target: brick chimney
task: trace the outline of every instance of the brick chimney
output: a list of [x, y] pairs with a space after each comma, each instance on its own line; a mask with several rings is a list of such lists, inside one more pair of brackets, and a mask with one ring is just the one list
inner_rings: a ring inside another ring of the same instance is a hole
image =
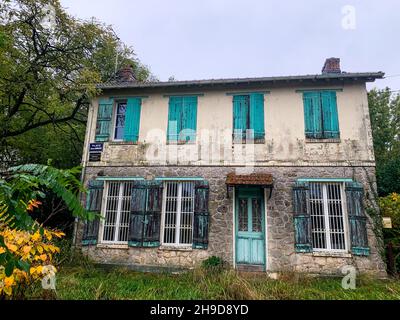
[[116, 80], [119, 82], [136, 82], [137, 80], [134, 73], [133, 66], [131, 65], [127, 65], [119, 70], [116, 75]]
[[340, 62], [340, 58], [332, 58], [334, 57], [326, 59], [324, 66], [322, 70], [322, 74], [339, 73], [341, 73]]

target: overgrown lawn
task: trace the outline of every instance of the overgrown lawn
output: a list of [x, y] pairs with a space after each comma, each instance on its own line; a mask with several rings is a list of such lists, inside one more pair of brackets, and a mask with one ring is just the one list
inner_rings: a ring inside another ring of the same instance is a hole
[[[369, 299], [377, 300], [384, 299], [400, 299], [400, 280], [379, 280], [362, 277], [358, 279], [356, 290], [344, 290], [341, 286], [341, 279], [331, 278], [313, 278], [301, 276], [294, 274], [286, 274], [279, 280], [273, 280], [264, 275], [256, 274], [239, 274], [230, 270], [215, 272], [200, 269], [179, 274], [158, 274], [142, 273], [119, 269], [109, 271], [92, 268], [64, 268], [57, 275], [57, 294], [51, 298], [65, 300], [99, 300], [103, 299], [122, 300], [128, 299], [139, 300], [145, 299], [176, 300], [203, 299], [207, 300], [258, 299], [276, 300], [301, 299], [333, 300], [354, 299], [358, 300]], [[33, 290], [28, 299], [34, 299], [50, 298], [39, 286]]]

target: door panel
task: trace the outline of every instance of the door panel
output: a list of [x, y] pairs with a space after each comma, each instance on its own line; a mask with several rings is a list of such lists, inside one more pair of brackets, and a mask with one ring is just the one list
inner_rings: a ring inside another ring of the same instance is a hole
[[236, 264], [265, 265], [265, 245], [264, 210], [264, 206], [263, 195], [260, 189], [239, 189], [237, 193], [236, 202]]

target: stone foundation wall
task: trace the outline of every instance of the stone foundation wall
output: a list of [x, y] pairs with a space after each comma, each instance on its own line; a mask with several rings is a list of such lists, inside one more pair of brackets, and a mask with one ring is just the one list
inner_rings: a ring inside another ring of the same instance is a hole
[[[349, 254], [344, 255], [300, 254], [294, 252], [294, 230], [293, 223], [292, 190], [295, 181], [300, 178], [352, 178], [364, 184], [367, 206], [376, 206], [371, 188], [375, 188], [375, 167], [255, 167], [254, 172], [272, 173], [274, 180], [274, 188], [271, 199], [267, 201], [267, 244], [268, 248], [267, 263], [267, 269], [272, 272], [283, 271], [292, 271], [331, 274], [340, 274], [342, 266], [351, 265], [356, 267], [359, 272], [373, 274], [379, 276], [386, 276], [385, 266], [378, 251], [377, 240], [372, 230], [371, 220], [368, 224], [368, 235], [371, 252], [370, 257], [356, 257]], [[89, 256], [99, 262], [110, 263], [157, 265], [193, 267], [208, 257], [216, 255], [233, 265], [233, 196], [231, 191], [228, 199], [225, 181], [227, 174], [241, 168], [227, 167], [87, 167], [85, 174], [85, 183], [99, 174], [113, 177], [136, 176], [151, 179], [158, 177], [202, 177], [210, 182], [210, 213], [209, 250], [167, 250], [163, 248], [135, 248], [92, 246], [83, 249]], [[82, 232], [78, 232], [78, 243]]]

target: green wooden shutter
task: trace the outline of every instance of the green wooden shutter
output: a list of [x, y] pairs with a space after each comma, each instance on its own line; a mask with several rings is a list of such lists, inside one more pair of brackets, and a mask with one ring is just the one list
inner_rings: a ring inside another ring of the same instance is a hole
[[306, 92], [303, 94], [304, 106], [305, 128], [305, 132], [306, 138], [314, 139], [318, 139], [323, 137], [322, 126], [322, 117], [321, 100], [321, 96], [319, 92]]
[[296, 183], [293, 189], [293, 195], [294, 217], [295, 241], [295, 248], [296, 252], [300, 253], [311, 252], [313, 251], [311, 231], [311, 223], [310, 210], [308, 210], [309, 200], [309, 184], [305, 182], [306, 183]]
[[176, 142], [179, 140], [179, 136], [182, 129], [183, 100], [182, 97], [170, 97], [169, 102], [168, 128], [167, 138], [169, 142]]
[[363, 187], [360, 183], [354, 182], [346, 183], [346, 190], [347, 210], [349, 222], [350, 234], [351, 246], [351, 250], [354, 255], [364, 256], [368, 256], [370, 253], [370, 249], [368, 245], [367, 226], [367, 218], [364, 211], [363, 201], [363, 197], [364, 191]]
[[128, 242], [129, 246], [138, 247], [154, 247], [160, 245], [160, 228], [161, 214], [162, 192], [162, 182], [140, 181], [136, 181], [133, 186], [132, 192], [131, 205], [130, 223], [129, 238]]
[[246, 137], [246, 130], [250, 128], [249, 117], [250, 119], [249, 108], [249, 95], [242, 95], [238, 96], [233, 96], [233, 127], [234, 131], [233, 136], [234, 142], [242, 142]]
[[162, 202], [163, 190], [161, 181], [155, 181], [147, 183], [147, 196], [146, 213], [144, 219], [143, 243], [143, 247], [155, 247], [160, 246], [160, 228], [161, 220]]
[[141, 108], [141, 98], [127, 98], [127, 105], [125, 118], [124, 141], [131, 142], [138, 142], [140, 124]]
[[103, 99], [99, 101], [98, 110], [96, 130], [96, 136], [95, 138], [96, 142], [105, 142], [109, 140], [111, 127], [111, 122], [113, 110], [113, 107], [114, 103], [112, 99], [109, 100]]
[[264, 100], [264, 94], [255, 93], [250, 95], [250, 127], [254, 132], [253, 139], [257, 140], [261, 140], [265, 138], [265, 131]]
[[340, 137], [339, 130], [338, 118], [337, 105], [337, 99], [335, 91], [322, 91], [321, 94], [322, 106], [323, 122], [323, 126], [324, 138], [329, 138], [336, 139]]
[[146, 181], [135, 181], [132, 188], [131, 203], [130, 221], [128, 242], [129, 246], [137, 247], [141, 247], [143, 243], [143, 239], [144, 223], [146, 209], [147, 187]]
[[89, 191], [87, 197], [86, 206], [86, 210], [95, 215], [95, 219], [91, 221], [86, 221], [84, 225], [83, 235], [82, 240], [82, 245], [93, 245], [97, 244], [99, 229], [99, 218], [101, 214], [101, 210], [103, 195], [104, 185], [104, 181], [91, 180], [93, 181], [89, 181], [89, 185], [88, 187]]
[[193, 235], [193, 248], [198, 249], [208, 249], [209, 222], [210, 215], [209, 212], [209, 184], [205, 181], [197, 181], [195, 185], [195, 197], [194, 212]]
[[194, 96], [195, 97], [183, 97], [182, 114], [182, 124], [180, 136], [179, 141], [186, 141], [195, 142], [196, 136], [197, 122], [197, 118], [198, 98]]

